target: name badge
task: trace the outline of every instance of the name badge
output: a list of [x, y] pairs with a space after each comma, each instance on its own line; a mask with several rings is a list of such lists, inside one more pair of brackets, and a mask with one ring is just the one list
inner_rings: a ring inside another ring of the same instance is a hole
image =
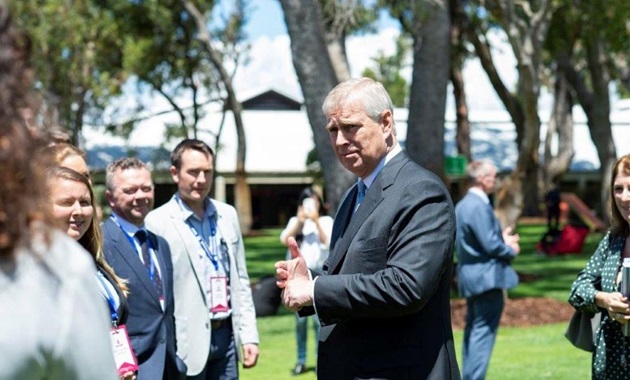
[[132, 349], [127, 330], [125, 325], [114, 327], [110, 330], [111, 341], [116, 367], [120, 376], [121, 376], [130, 372], [134, 372], [138, 370], [138, 366], [137, 359]]
[[227, 276], [212, 276], [209, 280], [209, 284], [211, 299], [211, 313], [226, 312], [229, 310], [228, 303]]

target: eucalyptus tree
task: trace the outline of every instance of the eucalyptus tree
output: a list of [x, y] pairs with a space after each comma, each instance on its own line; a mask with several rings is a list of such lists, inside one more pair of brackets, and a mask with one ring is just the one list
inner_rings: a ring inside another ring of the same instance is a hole
[[353, 175], [344, 169], [336, 158], [328, 133], [324, 126], [328, 123], [321, 109], [324, 99], [339, 81], [329, 53], [324, 34], [323, 18], [319, 4], [314, 1], [288, 0], [281, 0], [284, 17], [291, 42], [292, 59], [302, 91], [306, 110], [313, 134], [318, 158], [322, 169], [327, 200], [331, 206], [331, 210], [336, 210], [340, 199], [346, 188], [355, 180]]
[[[503, 180], [497, 195], [497, 213], [503, 225], [514, 225], [521, 214], [532, 215], [539, 215], [539, 154], [541, 122], [538, 113], [538, 105], [544, 71], [542, 56], [544, 42], [551, 23], [552, 14], [558, 7], [557, 1], [551, 0], [529, 1], [496, 0], [470, 1], [469, 14], [471, 19], [468, 24], [467, 35], [491, 83], [512, 119], [515, 126], [518, 155], [515, 167], [511, 174]], [[512, 92], [498, 74], [492, 53], [492, 48], [487, 35], [489, 25], [497, 25], [504, 30], [517, 62], [516, 68], [518, 76], [516, 90]]]
[[388, 7], [392, 15], [399, 21], [404, 32], [412, 38], [412, 77], [409, 101], [409, 111], [407, 123], [406, 149], [411, 158], [445, 180], [444, 161], [445, 152], [444, 145], [446, 96], [449, 78], [450, 56], [450, 25], [449, 2], [445, 0], [383, 0], [380, 4]]
[[[168, 104], [169, 110], [177, 115], [178, 121], [166, 123], [166, 138], [199, 137], [199, 122], [205, 115], [205, 105], [214, 102], [220, 103], [217, 87], [217, 81], [207, 63], [200, 45], [196, 40], [195, 23], [186, 12], [182, 12], [178, 2], [174, 0], [133, 2], [125, 0], [109, 0], [107, 6], [116, 12], [117, 20], [124, 31], [121, 36], [124, 42], [124, 67], [137, 81], [139, 89], [147, 88], [151, 92], [159, 95]], [[139, 108], [145, 110], [150, 115], [128, 119], [125, 123], [133, 129], [135, 122], [152, 117], [150, 109], [154, 108], [153, 99], [144, 99], [138, 96]], [[118, 124], [109, 124], [108, 128], [114, 132], [123, 132]]]
[[466, 15], [463, 0], [449, 0], [451, 24], [450, 33], [450, 42], [451, 46], [450, 57], [450, 81], [453, 87], [453, 96], [455, 104], [456, 130], [456, 145], [458, 154], [465, 157], [468, 161], [472, 161], [472, 156], [470, 130], [470, 121], [468, 115], [468, 105], [465, 90], [465, 82], [463, 72], [463, 67], [466, 60], [472, 56], [471, 52], [468, 49], [465, 34]]
[[610, 117], [611, 87], [616, 86], [621, 92], [629, 90], [625, 69], [630, 61], [630, 2], [623, 0], [609, 0], [604, 8], [597, 3], [584, 0], [571, 0], [564, 3], [563, 12], [557, 15], [558, 25], [553, 36], [552, 51], [558, 52], [557, 67], [564, 72], [575, 98], [585, 112], [591, 138], [597, 150], [600, 166], [601, 191], [599, 200], [600, 214], [605, 218], [607, 214], [606, 209], [612, 167], [617, 158], [617, 153], [613, 138]]
[[99, 124], [102, 114], [112, 97], [118, 96], [127, 77], [122, 68], [122, 43], [119, 37], [120, 33], [114, 14], [110, 9], [102, 8], [94, 0], [55, 1], [20, 0], [11, 3], [16, 22], [30, 33], [33, 45], [32, 61], [34, 72], [36, 87], [41, 103], [38, 114], [34, 116], [39, 125], [59, 127], [68, 130], [74, 144], [80, 144], [80, 136], [84, 124]]
[[302, 91], [307, 114], [313, 133], [317, 155], [322, 169], [327, 200], [334, 212], [343, 193], [355, 180], [354, 175], [344, 169], [337, 159], [325, 128], [327, 121], [321, 110], [322, 104], [327, 94], [341, 81], [347, 79], [350, 72], [345, 51], [345, 38], [347, 34], [364, 26], [375, 19], [358, 1], [323, 0], [319, 1], [280, 0], [291, 43], [292, 59]]
[[[226, 66], [224, 52], [216, 47], [216, 39], [212, 30], [208, 27], [212, 9], [202, 8], [190, 0], [180, 0], [182, 6], [196, 24], [196, 37], [200, 44], [213, 69], [216, 73], [220, 81], [221, 90], [224, 95], [224, 108], [230, 110], [232, 114], [237, 134], [237, 151], [235, 175], [236, 179], [235, 192], [235, 206], [239, 213], [239, 220], [242, 232], [246, 234], [250, 231], [253, 221], [251, 199], [251, 190], [247, 182], [247, 176], [245, 168], [246, 156], [246, 141], [244, 125], [242, 117], [242, 105], [238, 100], [233, 84], [233, 73], [229, 72]], [[236, 1], [236, 10], [227, 25], [236, 37], [236, 41], [241, 40], [242, 35], [241, 28], [245, 21], [245, 1]], [[230, 32], [224, 35], [229, 36]]]
[[[219, 154], [221, 132], [228, 112], [233, 117], [237, 136], [235, 203], [243, 233], [248, 233], [252, 224], [251, 193], [247, 182], [245, 166], [247, 148], [242, 113], [242, 108], [233, 85], [233, 77], [242, 57], [247, 49], [243, 27], [246, 22], [247, 1], [234, 1], [224, 17], [212, 16], [219, 5], [219, 1], [209, 0], [190, 1], [182, 0], [148, 0], [133, 2], [126, 0], [102, 0], [103, 5], [115, 11], [124, 34], [125, 50], [125, 69], [134, 74], [141, 84], [147, 85], [167, 101], [173, 112], [178, 116], [179, 122], [167, 124], [167, 138], [198, 137], [199, 131], [207, 132], [215, 138], [215, 149]], [[211, 103], [223, 113], [219, 125], [209, 127], [199, 125]], [[126, 125], [138, 119], [133, 119], [121, 125]]]

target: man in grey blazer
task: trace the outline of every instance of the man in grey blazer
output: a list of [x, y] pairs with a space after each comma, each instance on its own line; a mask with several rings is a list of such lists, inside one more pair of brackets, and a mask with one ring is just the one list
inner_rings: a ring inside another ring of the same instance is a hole
[[150, 213], [147, 218], [147, 224], [151, 230], [164, 237], [170, 245], [174, 270], [175, 313], [178, 355], [187, 365], [189, 379], [238, 379], [238, 361], [240, 360], [245, 368], [253, 367], [257, 363], [259, 342], [255, 311], [245, 259], [244, 245], [235, 208], [227, 204], [207, 197], [211, 188], [214, 168], [214, 154], [210, 147], [200, 140], [186, 139], [179, 143], [172, 152], [170, 173], [179, 190], [170, 201]]
[[365, 77], [343, 82], [333, 89], [324, 102], [323, 109], [329, 121], [326, 127], [337, 156], [342, 165], [361, 179], [345, 193], [335, 217], [328, 260], [325, 265], [323, 274], [309, 273], [294, 239], [289, 240], [289, 248], [295, 259], [276, 263], [277, 284], [283, 289], [283, 302], [285, 306], [304, 315], [316, 312], [321, 322], [317, 369], [318, 379], [460, 379], [454, 349], [450, 316], [449, 289], [453, 259], [452, 252], [455, 230], [453, 206], [448, 192], [439, 178], [410, 160], [397, 143], [391, 99], [381, 84]]
[[496, 180], [496, 169], [493, 164], [487, 161], [472, 161], [467, 168], [467, 174], [471, 185], [466, 195], [456, 206], [457, 235], [456, 246], [458, 261], [457, 267], [458, 289], [461, 296], [466, 298], [467, 306], [466, 324], [463, 345], [463, 380], [484, 380], [495, 340], [504, 304], [504, 290], [514, 288], [518, 283], [517, 274], [510, 265], [511, 261], [520, 252], [519, 235], [513, 234], [512, 227], [502, 230], [487, 196], [494, 191]]
[[152, 208], [154, 201], [154, 188], [150, 172], [144, 163], [135, 158], [121, 158], [109, 164], [106, 170], [106, 194], [108, 202], [112, 209], [112, 214], [103, 224], [104, 251], [107, 262], [111, 265], [117, 275], [126, 280], [129, 289], [128, 302], [129, 314], [126, 325], [133, 349], [137, 357], [139, 366], [138, 380], [178, 379], [185, 375], [185, 365], [176, 356], [173, 286], [173, 271], [169, 247], [164, 239], [147, 230], [144, 224], [145, 217]]

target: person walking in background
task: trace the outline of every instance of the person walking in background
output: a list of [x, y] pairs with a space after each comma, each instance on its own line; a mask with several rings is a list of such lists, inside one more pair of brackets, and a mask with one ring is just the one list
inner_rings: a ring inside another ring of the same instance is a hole
[[[304, 258], [309, 269], [321, 272], [324, 261], [328, 258], [330, 240], [333, 224], [332, 217], [325, 215], [322, 200], [312, 187], [303, 189], [298, 199], [297, 214], [291, 218], [280, 236], [281, 243], [288, 246], [288, 238], [292, 237], [297, 241], [301, 254]], [[306, 363], [307, 355], [308, 317], [302, 317], [296, 314], [297, 363], [292, 372], [296, 376], [307, 371]], [[316, 338], [319, 334], [320, 323], [315, 313], [312, 318]]]
[[549, 190], [545, 195], [545, 202], [547, 215], [547, 223], [548, 233], [557, 235], [560, 231], [560, 207], [561, 199], [560, 182], [560, 178], [554, 178], [552, 182], [552, 186]]
[[467, 310], [462, 352], [463, 360], [463, 380], [477, 380], [485, 378], [504, 305], [505, 290], [514, 288], [518, 283], [518, 276], [511, 266], [511, 262], [520, 251], [519, 237], [510, 226], [502, 231], [489, 200], [488, 195], [494, 192], [496, 184], [496, 169], [493, 164], [487, 161], [473, 161], [466, 167], [470, 187], [466, 195], [457, 204], [455, 209], [457, 228], [456, 240], [457, 264], [457, 283], [460, 296], [466, 298]]
[[139, 365], [138, 380], [177, 379], [186, 374], [185, 365], [176, 356], [173, 285], [173, 270], [170, 251], [167, 242], [147, 229], [144, 224], [145, 216], [152, 210], [154, 202], [154, 188], [150, 172], [144, 163], [135, 158], [120, 158], [109, 164], [106, 170], [106, 192], [107, 200], [112, 210], [112, 214], [103, 224], [104, 245], [106, 257], [117, 273], [127, 279], [130, 292], [128, 300], [129, 306], [129, 317], [127, 325], [133, 348], [137, 356]]
[[326, 128], [338, 159], [344, 167], [361, 179], [345, 193], [335, 217], [330, 246], [330, 254], [321, 274], [309, 271], [295, 239], [289, 237], [288, 244], [294, 259], [275, 263], [278, 286], [283, 289], [283, 302], [286, 307], [303, 315], [317, 313], [322, 325], [320, 329], [317, 374], [320, 379], [343, 379], [366, 378], [443, 380], [460, 378], [454, 350], [450, 313], [450, 287], [455, 229], [453, 205], [446, 187], [437, 176], [416, 164], [404, 153], [397, 141], [391, 99], [382, 85], [367, 77], [342, 82], [329, 93], [322, 107], [328, 121]]
[[611, 172], [609, 207], [611, 226], [584, 268], [578, 275], [571, 288], [569, 302], [576, 310], [594, 313], [602, 312], [601, 322], [597, 331], [594, 353], [592, 357], [592, 379], [626, 379], [630, 377], [627, 367], [630, 362], [630, 350], [627, 339], [622, 332], [622, 326], [630, 322], [630, 301], [620, 293], [619, 288], [621, 280], [621, 265], [624, 259], [630, 258], [630, 155], [625, 155], [616, 161]]
[[54, 225], [46, 186], [45, 163], [40, 152], [45, 143], [24, 122], [21, 111], [31, 106], [27, 88], [31, 85], [28, 60], [30, 55], [28, 36], [14, 28], [5, 1], [0, 0], [0, 123], [0, 304], [2, 308], [2, 322], [0, 326], [0, 379], [7, 380], [38, 379], [56, 380], [65, 379], [94, 379], [113, 380], [117, 378], [116, 369], [108, 332], [111, 320], [97, 288], [94, 260], [80, 245], [63, 233], [47, 225]]
[[177, 186], [177, 193], [164, 205], [149, 213], [146, 220], [148, 228], [167, 240], [171, 248], [174, 271], [175, 312], [177, 333], [178, 355], [187, 363], [189, 379], [238, 379], [238, 361], [242, 362], [244, 368], [253, 367], [257, 362], [259, 341], [255, 311], [246, 264], [244, 246], [236, 209], [228, 204], [209, 198], [214, 170], [214, 153], [206, 143], [195, 139], [185, 139], [176, 146], [171, 155], [170, 173]]

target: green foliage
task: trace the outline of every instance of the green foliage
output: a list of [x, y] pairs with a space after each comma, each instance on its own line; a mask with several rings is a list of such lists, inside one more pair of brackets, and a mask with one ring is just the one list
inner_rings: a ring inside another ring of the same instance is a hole
[[[99, 7], [94, 0], [54, 1], [21, 0], [11, 3], [15, 22], [30, 33], [33, 44], [33, 53], [32, 62], [36, 82], [44, 107], [52, 114], [58, 113], [58, 117], [46, 118], [42, 121], [47, 125], [59, 123], [70, 130], [75, 139], [83, 124], [98, 119], [111, 98], [119, 94], [126, 77], [122, 69], [122, 51], [118, 25], [111, 10]], [[85, 121], [86, 116], [92, 117]]]
[[389, 94], [395, 107], [406, 107], [408, 91], [409, 91], [407, 81], [401, 76], [401, 71], [407, 66], [406, 59], [411, 48], [411, 44], [409, 40], [405, 35], [401, 34], [396, 41], [396, 50], [393, 55], [387, 56], [381, 51], [378, 52], [376, 57], [372, 58], [375, 64], [375, 68], [367, 68], [362, 72], [362, 76], [369, 77], [382, 83]]
[[[59, 120], [50, 120], [49, 124], [59, 123], [71, 129], [75, 139], [84, 123], [103, 124], [102, 113], [113, 97], [120, 94], [122, 85], [130, 77], [137, 79], [141, 90], [149, 88], [166, 99], [180, 118], [180, 124], [166, 134], [173, 136], [196, 134], [198, 121], [204, 116], [204, 106], [212, 100], [221, 100], [223, 92], [222, 84], [215, 76], [215, 70], [209, 63], [208, 54], [197, 38], [199, 34], [195, 20], [184, 9], [180, 0], [97, 0], [51, 1], [25, 0], [13, 3], [13, 13], [19, 25], [29, 31], [33, 40], [33, 62], [37, 85], [46, 110], [58, 111]], [[216, 0], [204, 0], [194, 2], [210, 22], [208, 26], [222, 61], [236, 63], [249, 47], [244, 41], [243, 26], [247, 19], [247, 1], [231, 2], [225, 15], [213, 16]], [[142, 103], [143, 99], [137, 99], [138, 104], [132, 117], [127, 116], [125, 120], [117, 113], [118, 120], [109, 121], [106, 131], [127, 137], [139, 120], [136, 116], [150, 106]]]
[[319, 0], [322, 11], [323, 21], [327, 30], [342, 35], [347, 35], [368, 33], [372, 33], [376, 31], [375, 24], [378, 18], [378, 8], [375, 6], [371, 6], [362, 1]]
[[623, 0], [613, 0], [606, 3], [606, 7], [601, 7], [598, 3], [586, 0], [575, 1], [561, 0], [559, 9], [553, 14], [551, 27], [545, 42], [545, 47], [551, 55], [547, 64], [552, 64], [556, 53], [561, 52], [568, 52], [577, 68], [586, 66], [583, 50], [584, 46], [595, 39], [602, 38], [605, 42], [607, 49], [606, 53], [626, 62], [630, 62], [630, 19], [630, 2]]

